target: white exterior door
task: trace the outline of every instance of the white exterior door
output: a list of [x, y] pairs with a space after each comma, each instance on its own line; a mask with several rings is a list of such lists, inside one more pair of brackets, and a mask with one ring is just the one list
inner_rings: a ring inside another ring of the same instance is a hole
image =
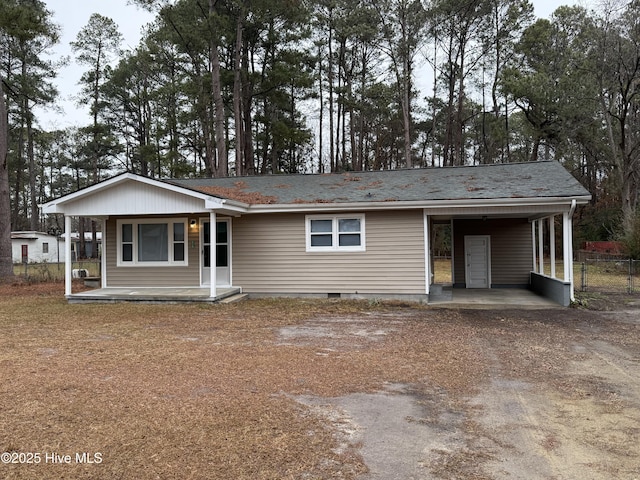
[[465, 254], [465, 279], [467, 288], [490, 288], [491, 281], [490, 276], [490, 236], [486, 235], [478, 236], [464, 236]]
[[200, 226], [201, 236], [201, 284], [204, 286], [211, 284], [211, 260], [210, 249], [212, 240], [215, 240], [216, 262], [216, 286], [231, 286], [231, 267], [230, 220], [220, 220], [216, 222], [216, 232], [212, 235], [209, 221], [202, 221]]

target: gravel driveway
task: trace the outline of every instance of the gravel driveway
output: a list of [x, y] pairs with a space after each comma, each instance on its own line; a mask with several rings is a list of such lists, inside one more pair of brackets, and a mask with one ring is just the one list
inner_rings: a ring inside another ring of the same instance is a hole
[[[554, 309], [531, 311], [460, 310], [454, 313], [454, 323], [471, 328], [473, 333], [468, 340], [480, 354], [477, 358], [486, 374], [467, 379], [466, 387], [457, 392], [438, 388], [428, 381], [423, 384], [388, 384], [384, 390], [374, 393], [356, 393], [334, 398], [301, 396], [297, 399], [331, 422], [344, 444], [357, 447], [369, 471], [357, 477], [363, 480], [458, 479], [640, 479], [640, 311], [595, 312], [572, 309]], [[300, 329], [286, 331], [287, 339], [307, 340], [310, 334], [334, 340], [336, 349], [344, 348], [350, 334], [354, 342], [362, 328], [361, 318], [342, 318], [340, 322], [316, 319]], [[377, 338], [384, 338], [385, 330], [378, 327]], [[440, 356], [442, 366], [449, 361]]]

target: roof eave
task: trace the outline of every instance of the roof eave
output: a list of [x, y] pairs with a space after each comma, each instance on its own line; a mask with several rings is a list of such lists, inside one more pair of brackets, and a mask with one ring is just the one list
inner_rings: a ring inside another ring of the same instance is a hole
[[61, 206], [84, 196], [92, 194], [103, 189], [107, 189], [124, 181], [129, 180], [136, 180], [144, 178], [131, 173], [124, 173], [103, 181], [55, 199], [43, 204], [39, 205], [43, 213], [64, 213], [64, 209]]
[[480, 208], [493, 207], [528, 206], [553, 205], [569, 207], [574, 199], [579, 206], [588, 203], [591, 198], [589, 194], [579, 196], [553, 197], [509, 198], [487, 199], [439, 200], [399, 201], [369, 202], [348, 202], [340, 203], [336, 202], [316, 203], [276, 204], [255, 204], [248, 207], [247, 213], [289, 213], [311, 211], [349, 211], [382, 210], [413, 209], [448, 207], [452, 208], [459, 207], [476, 207]]
[[215, 210], [219, 209], [230, 212], [237, 213], [245, 213], [250, 205], [238, 201], [222, 198], [176, 185], [172, 183], [154, 179], [130, 173], [125, 173], [99, 183], [43, 204], [39, 205], [44, 214], [65, 214], [65, 205], [81, 198], [113, 187], [126, 181], [134, 181], [154, 186], [185, 195], [200, 199], [204, 201], [205, 209]]

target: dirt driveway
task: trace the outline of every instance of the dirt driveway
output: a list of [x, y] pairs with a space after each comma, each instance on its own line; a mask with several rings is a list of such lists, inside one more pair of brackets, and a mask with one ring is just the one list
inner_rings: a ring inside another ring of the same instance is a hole
[[[600, 313], [577, 310], [558, 309], [537, 311], [490, 311], [462, 310], [454, 313], [456, 324], [473, 329], [468, 339], [477, 353], [476, 378], [465, 378], [466, 384], [460, 391], [447, 391], [432, 384], [388, 384], [384, 390], [373, 393], [356, 393], [334, 398], [301, 395], [298, 399], [331, 422], [343, 443], [358, 446], [368, 470], [358, 478], [363, 480], [456, 479], [640, 479], [640, 310]], [[363, 338], [381, 338], [397, 327], [392, 323], [375, 331], [363, 331], [362, 318], [350, 318], [324, 320], [316, 318], [300, 328], [281, 332], [281, 336], [303, 342], [315, 337], [334, 339], [333, 350]], [[447, 358], [441, 358], [446, 368]]]

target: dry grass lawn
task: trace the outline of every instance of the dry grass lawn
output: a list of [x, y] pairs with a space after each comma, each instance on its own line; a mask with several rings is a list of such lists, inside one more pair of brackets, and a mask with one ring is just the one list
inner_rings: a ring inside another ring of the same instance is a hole
[[[68, 305], [64, 299], [62, 283], [0, 287], [0, 479], [150, 479], [340, 479], [379, 480], [391, 477], [480, 480], [518, 478], [526, 471], [527, 479], [586, 478], [597, 480], [640, 478], [640, 454], [636, 445], [640, 426], [640, 298], [627, 296], [623, 299], [592, 297], [582, 302], [611, 312], [594, 312], [581, 309], [528, 310], [442, 310], [411, 304], [317, 300], [254, 300], [228, 305]], [[365, 416], [370, 400], [385, 398], [385, 409]], [[389, 469], [381, 475], [380, 458]], [[400, 436], [388, 435], [396, 426]]]
[[[0, 452], [10, 452], [17, 461], [30, 460], [20, 453], [39, 453], [39, 464], [0, 464], [1, 479], [158, 479], [232, 479], [353, 478], [366, 469], [356, 449], [340, 449], [329, 425], [307, 411], [293, 396], [303, 394], [334, 396], [382, 389], [385, 382], [430, 383], [451, 392], [468, 392], [474, 387], [469, 381], [483, 377], [483, 368], [471, 346], [472, 329], [444, 321], [447, 314], [412, 308], [403, 319], [404, 306], [395, 304], [371, 305], [359, 302], [264, 300], [216, 306], [119, 304], [111, 305], [67, 305], [60, 284], [0, 286]], [[316, 317], [338, 320], [355, 315], [365, 318], [367, 332], [394, 323], [382, 343], [373, 335], [362, 335], [362, 342], [340, 341], [339, 335], [307, 342], [287, 342], [279, 332]], [[54, 464], [50, 454], [71, 455], [71, 465]], [[85, 452], [99, 464], [76, 463], [76, 453]], [[438, 328], [425, 328], [426, 317], [438, 324]]]

